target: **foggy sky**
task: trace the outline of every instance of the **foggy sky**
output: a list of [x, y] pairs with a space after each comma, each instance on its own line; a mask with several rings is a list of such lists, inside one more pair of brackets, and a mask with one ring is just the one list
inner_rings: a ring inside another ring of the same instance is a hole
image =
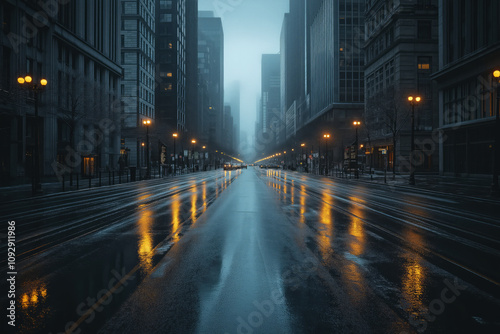
[[[241, 87], [241, 129], [253, 138], [257, 106], [257, 99], [260, 95], [261, 77], [261, 54], [266, 53], [279, 53], [281, 27], [284, 13], [288, 11], [288, 0], [199, 0], [199, 10], [205, 10], [214, 11], [215, 17], [222, 17], [225, 43], [225, 86], [239, 80]], [[242, 153], [248, 153], [248, 147], [241, 147]]]

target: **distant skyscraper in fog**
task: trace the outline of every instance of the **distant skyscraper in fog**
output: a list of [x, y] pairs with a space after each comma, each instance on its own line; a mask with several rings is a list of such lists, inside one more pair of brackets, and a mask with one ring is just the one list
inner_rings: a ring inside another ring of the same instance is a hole
[[231, 114], [233, 117], [233, 125], [234, 129], [233, 140], [233, 150], [238, 150], [241, 138], [240, 130], [240, 82], [236, 81], [226, 86], [225, 97], [226, 102], [231, 106]]
[[260, 111], [261, 115], [257, 118], [261, 121], [260, 128], [256, 135], [261, 137], [257, 137], [257, 140], [265, 141], [273, 145], [279, 141], [279, 131], [282, 127], [283, 121], [281, 114], [280, 91], [280, 54], [262, 54], [261, 73], [261, 106]]

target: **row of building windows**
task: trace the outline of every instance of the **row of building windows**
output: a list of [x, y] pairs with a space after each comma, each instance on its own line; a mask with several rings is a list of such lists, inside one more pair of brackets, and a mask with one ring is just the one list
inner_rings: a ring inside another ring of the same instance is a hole
[[[394, 0], [388, 0], [377, 10], [369, 10], [371, 11], [367, 16], [365, 20], [365, 27], [367, 35], [371, 34], [383, 23], [384, 23], [386, 18], [393, 12], [394, 8]], [[367, 1], [367, 6], [369, 9], [374, 1]]]
[[[155, 22], [154, 18], [154, 16], [155, 18], [153, 1], [149, 0], [147, 0], [147, 4], [143, 4], [140, 8], [140, 15], [141, 17], [146, 23], [148, 27], [154, 27]], [[153, 30], [154, 32], [154, 28], [152, 28]]]
[[139, 105], [140, 114], [143, 115], [144, 115], [149, 118], [154, 118], [154, 107], [145, 103], [140, 102]]
[[444, 37], [447, 48], [444, 49], [444, 62], [450, 63], [487, 45], [491, 45], [500, 41], [500, 24], [498, 18], [498, 14], [500, 11], [500, 2], [497, 0], [485, 0], [481, 1], [469, 0], [455, 0], [453, 1], [445, 1], [443, 14], [446, 25], [443, 30], [445, 35]]
[[154, 93], [149, 91], [148, 90], [146, 87], [141, 86], [139, 90], [139, 97], [145, 101], [151, 104], [155, 103], [154, 102]]
[[154, 81], [149, 73], [146, 72], [142, 70], [140, 71], [141, 75], [141, 80], [140, 82], [145, 85], [150, 89], [153, 90], [154, 86]]
[[371, 74], [367, 76], [366, 81], [366, 87], [367, 99], [377, 94], [390, 87], [394, 84], [395, 70], [395, 60], [391, 59], [383, 65], [378, 68]]
[[387, 49], [393, 44], [395, 39], [394, 34], [394, 26], [390, 26], [385, 32], [381, 34], [372, 41], [366, 50], [367, 50], [366, 54], [367, 62], [369, 62], [373, 59], [377, 57], [380, 53]]
[[451, 124], [474, 120], [494, 116], [494, 88], [492, 84], [492, 78], [485, 75], [465, 81], [457, 85], [443, 90], [444, 114], [444, 124]]
[[172, 3], [173, 1], [171, 0], [160, 0], [160, 9], [167, 10], [171, 10], [173, 6], [172, 7]]
[[160, 15], [160, 22], [163, 23], [171, 23], [173, 19], [173, 18], [172, 14], [168, 13], [163, 13], [161, 14]]
[[364, 15], [364, 3], [360, 2], [345, 1], [341, 1], [339, 5], [339, 29], [338, 31], [339, 45], [338, 57], [339, 61], [339, 93], [338, 100], [341, 102], [363, 102], [364, 96], [364, 84], [362, 76], [364, 63], [363, 47], [364, 41], [364, 33], [363, 29]]

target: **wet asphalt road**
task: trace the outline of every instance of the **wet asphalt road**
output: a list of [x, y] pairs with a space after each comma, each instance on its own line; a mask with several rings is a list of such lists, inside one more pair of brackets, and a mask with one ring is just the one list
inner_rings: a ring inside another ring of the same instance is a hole
[[[290, 172], [249, 168], [243, 171], [198, 173], [167, 180], [158, 180], [38, 198], [30, 201], [16, 201], [2, 207], [2, 221], [16, 219], [17, 251], [17, 332], [22, 333], [338, 333], [498, 333], [500, 329], [500, 219], [498, 202], [405, 188], [394, 189], [352, 181], [327, 179]], [[5, 256], [0, 259], [2, 270], [6, 272]], [[6, 295], [2, 293], [1, 304], [7, 305]], [[3, 282], [0, 288], [7, 292], [8, 288]]]

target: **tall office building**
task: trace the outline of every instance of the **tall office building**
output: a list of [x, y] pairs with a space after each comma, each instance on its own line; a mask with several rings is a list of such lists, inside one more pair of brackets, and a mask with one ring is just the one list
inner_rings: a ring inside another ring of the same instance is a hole
[[483, 175], [492, 173], [495, 138], [495, 116], [499, 111], [499, 106], [494, 103], [499, 100], [496, 79], [492, 77], [493, 70], [500, 70], [500, 25], [498, 17], [500, 10], [500, 2], [484, 0], [439, 0], [439, 71], [432, 77], [438, 82], [439, 96], [439, 125], [442, 135], [439, 146], [440, 158], [439, 169], [440, 173], [455, 175]]
[[200, 89], [199, 98], [199, 129], [200, 137], [204, 139], [212, 148], [217, 147], [221, 149], [227, 145], [223, 142], [224, 104], [224, 37], [222, 23], [221, 19], [214, 16], [213, 12], [203, 12], [199, 12], [198, 29], [198, 63], [199, 85]]
[[[120, 83], [122, 72], [120, 65], [120, 4], [118, 0], [57, 2], [55, 7], [44, 7], [42, 2], [5, 0], [0, 3], [0, 18], [2, 23], [0, 43], [0, 134], [0, 176], [2, 184], [29, 181], [37, 168], [41, 176], [60, 175], [70, 171], [92, 176], [100, 168], [117, 168], [120, 151]], [[30, 75], [37, 84], [44, 77], [48, 83], [38, 95], [39, 118], [34, 117], [34, 94], [17, 83], [17, 77]], [[35, 144], [39, 147], [40, 156], [39, 167], [34, 166]], [[38, 141], [35, 135], [37, 126], [40, 134]]]
[[152, 121], [150, 128], [156, 128], [155, 97], [155, 10], [155, 0], [121, 0], [122, 13], [121, 34], [122, 47], [121, 52], [121, 58], [123, 70], [122, 90], [123, 108], [122, 150], [124, 154], [126, 163], [130, 166], [145, 167], [148, 154], [147, 150], [152, 147], [145, 143], [147, 130], [143, 124], [144, 119]]
[[284, 17], [280, 39], [281, 69], [281, 111], [282, 127], [280, 133], [280, 142], [284, 144], [288, 138], [295, 137], [297, 128], [301, 126], [306, 115], [307, 106], [306, 101], [306, 32], [305, 28], [306, 16], [306, 0], [290, 0], [290, 10]]
[[364, 59], [362, 47], [364, 39], [364, 0], [340, 0], [338, 1], [323, 1], [319, 7], [311, 6], [311, 10], [317, 10], [314, 20], [310, 24], [310, 52], [308, 61], [310, 65], [310, 106], [308, 115], [304, 120], [305, 127], [301, 133], [301, 137], [308, 138], [314, 138], [313, 143], [320, 140], [319, 134], [326, 132], [334, 136], [332, 143], [334, 156], [334, 160], [338, 161], [342, 159], [343, 146], [347, 146], [354, 141], [352, 125], [352, 121], [360, 118], [363, 110], [364, 94], [364, 84], [363, 75]]
[[[197, 137], [196, 128], [197, 91], [198, 81], [197, 76], [198, 72], [197, 63], [197, 39], [198, 33], [197, 29], [198, 7], [197, 1], [175, 0], [162, 0], [156, 2], [156, 80], [157, 80], [155, 97], [157, 114], [157, 125], [155, 133], [156, 143], [163, 147], [160, 149], [173, 153], [172, 140], [173, 133], [178, 133], [177, 154], [182, 152], [184, 147], [190, 146], [191, 139]], [[160, 151], [159, 147], [156, 152]]]
[[366, 38], [365, 47], [366, 65], [365, 70], [366, 90], [366, 101], [364, 127], [371, 139], [373, 166], [380, 168], [385, 168], [385, 158], [382, 154], [382, 149], [388, 148], [388, 168], [401, 172], [409, 172], [409, 159], [411, 148], [411, 107], [408, 101], [408, 96], [421, 96], [422, 102], [415, 106], [415, 120], [416, 152], [421, 158], [416, 169], [423, 171], [433, 171], [437, 169], [437, 149], [433, 152], [420, 143], [427, 142], [432, 136], [432, 131], [437, 127], [437, 98], [435, 86], [430, 77], [438, 68], [438, 19], [437, 0], [431, 1], [414, 0], [410, 1], [372, 1], [367, 2], [366, 18]]
[[231, 106], [231, 114], [233, 118], [233, 127], [234, 129], [232, 146], [234, 151], [238, 151], [239, 146], [241, 141], [240, 138], [241, 137], [240, 133], [241, 129], [240, 124], [240, 82], [235, 81], [226, 86], [225, 95], [225, 99], [227, 103]]
[[348, 146], [353, 139], [352, 121], [361, 117], [363, 111], [364, 93], [363, 71], [364, 15], [365, 1], [361, 0], [348, 1], [344, 0], [335, 1], [317, 0], [290, 0], [290, 12], [285, 15], [282, 27], [280, 44], [281, 64], [281, 128], [278, 142], [283, 148], [301, 142], [308, 142], [311, 149], [323, 142], [319, 134], [334, 133], [333, 148], [336, 160], [342, 160], [343, 146]]
[[186, 127], [187, 131], [197, 137], [198, 135], [199, 124], [197, 123], [198, 103], [198, 86], [199, 82], [198, 77], [198, 1], [186, 1], [186, 58], [186, 93]]
[[232, 109], [231, 105], [227, 104], [224, 107], [224, 115], [223, 136], [223, 140], [226, 144], [225, 150], [230, 154], [234, 154], [235, 150], [234, 149], [234, 126], [232, 113]]
[[273, 149], [275, 145], [280, 143], [280, 135], [284, 128], [284, 121], [282, 116], [281, 99], [281, 71], [280, 64], [281, 58], [280, 54], [263, 54], [261, 64], [261, 105], [260, 112], [261, 116], [259, 117], [261, 129], [257, 134], [257, 144], [266, 144], [268, 149]]

